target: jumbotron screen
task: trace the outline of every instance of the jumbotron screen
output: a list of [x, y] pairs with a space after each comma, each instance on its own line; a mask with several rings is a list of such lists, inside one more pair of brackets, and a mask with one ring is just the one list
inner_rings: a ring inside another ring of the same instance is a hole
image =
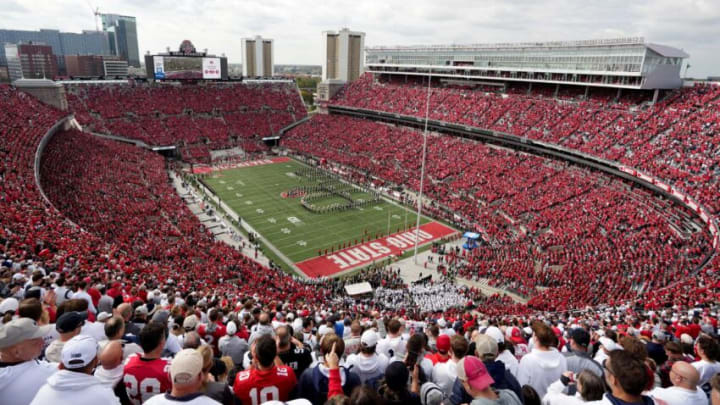
[[195, 57], [173, 56], [153, 56], [153, 75], [156, 80], [175, 80], [222, 79], [221, 68], [221, 58]]

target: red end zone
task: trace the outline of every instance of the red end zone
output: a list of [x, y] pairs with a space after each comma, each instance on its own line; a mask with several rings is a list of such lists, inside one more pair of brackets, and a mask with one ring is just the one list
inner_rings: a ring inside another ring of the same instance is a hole
[[[331, 254], [320, 256], [296, 263], [297, 267], [309, 277], [314, 278], [333, 275], [338, 273], [365, 266], [393, 255], [397, 256], [410, 249], [414, 249], [415, 237], [415, 228], [408, 231], [393, 234], [389, 236], [337, 251]], [[423, 245], [458, 232], [436, 221], [420, 226], [419, 237], [419, 244]]]
[[243, 162], [228, 164], [214, 166], [200, 165], [194, 165], [192, 170], [193, 174], [205, 174], [217, 171], [239, 168], [247, 167], [251, 167], [284, 162], [290, 161], [291, 159], [287, 157], [274, 157], [276, 158], [258, 160]]

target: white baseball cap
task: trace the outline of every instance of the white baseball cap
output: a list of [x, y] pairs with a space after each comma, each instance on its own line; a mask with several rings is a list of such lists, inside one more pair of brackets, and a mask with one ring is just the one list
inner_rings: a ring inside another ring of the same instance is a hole
[[99, 350], [99, 346], [97, 342], [93, 337], [86, 335], [77, 335], [64, 344], [61, 354], [62, 365], [67, 369], [76, 369], [85, 367], [91, 363], [97, 356]]
[[203, 358], [199, 351], [192, 349], [184, 349], [177, 354], [173, 359], [170, 368], [170, 373], [173, 384], [186, 384], [190, 383], [201, 373], [203, 364]]
[[619, 345], [608, 337], [601, 337], [599, 340], [600, 343], [608, 352], [616, 350], [623, 350], [623, 347]]
[[365, 347], [372, 347], [376, 346], [379, 340], [379, 336], [378, 335], [374, 330], [371, 329], [364, 331], [361, 337], [361, 345]]
[[496, 340], [497, 343], [504, 343], [504, 338], [503, 334], [500, 330], [500, 329], [494, 326], [491, 326], [486, 329], [485, 334], [491, 337]]
[[227, 335], [231, 336], [235, 335], [237, 331], [237, 327], [235, 323], [233, 321], [229, 321], [226, 327], [226, 331]]
[[18, 299], [10, 297], [12, 298], [7, 298], [0, 303], [0, 314], [4, 314], [8, 312], [13, 312], [13, 313], [17, 311], [19, 306], [19, 304]]

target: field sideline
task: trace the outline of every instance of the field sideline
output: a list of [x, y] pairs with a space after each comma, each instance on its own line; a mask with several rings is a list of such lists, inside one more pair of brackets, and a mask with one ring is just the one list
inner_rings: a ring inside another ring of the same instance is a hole
[[[364, 243], [377, 238], [414, 228], [417, 214], [401, 206], [382, 200], [357, 207], [323, 213], [312, 212], [301, 205], [301, 195], [287, 196], [287, 192], [301, 186], [309, 187], [331, 183], [336, 187], [349, 187], [334, 179], [328, 181], [328, 177], [313, 178], [304, 174], [309, 167], [300, 162], [290, 159], [285, 161], [224, 170], [211, 173], [203, 180], [218, 197], [294, 263], [312, 262], [308, 259], [318, 258], [320, 250], [323, 256], [343, 248]], [[352, 198], [370, 200], [372, 196], [361, 190], [350, 189]], [[341, 202], [342, 198], [333, 196], [326, 198], [320, 198], [316, 204], [329, 204]], [[431, 218], [421, 217], [421, 225], [432, 222]], [[323, 274], [307, 274], [314, 272], [303, 269], [307, 276]]]

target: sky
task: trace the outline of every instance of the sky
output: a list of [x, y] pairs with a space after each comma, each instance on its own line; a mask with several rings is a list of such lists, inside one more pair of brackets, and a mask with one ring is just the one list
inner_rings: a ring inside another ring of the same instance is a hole
[[336, 30], [345, 27], [366, 33], [365, 46], [387, 45], [451, 44], [571, 40], [643, 36], [649, 42], [664, 44], [684, 49], [690, 55], [688, 76], [703, 78], [709, 75], [720, 75], [720, 0], [506, 0], [502, 1], [474, 0], [326, 0], [322, 2], [285, 0], [35, 0], [0, 0], [0, 28], [33, 30], [51, 28], [74, 32], [96, 28], [92, 9], [99, 6], [100, 12], [136, 16], [141, 54], [165, 51], [167, 45], [176, 50], [182, 40], [189, 38], [199, 50], [207, 48], [210, 53], [227, 55], [230, 63], [241, 63], [240, 38], [258, 35], [275, 40], [275, 64], [322, 64], [321, 33], [325, 30]]

